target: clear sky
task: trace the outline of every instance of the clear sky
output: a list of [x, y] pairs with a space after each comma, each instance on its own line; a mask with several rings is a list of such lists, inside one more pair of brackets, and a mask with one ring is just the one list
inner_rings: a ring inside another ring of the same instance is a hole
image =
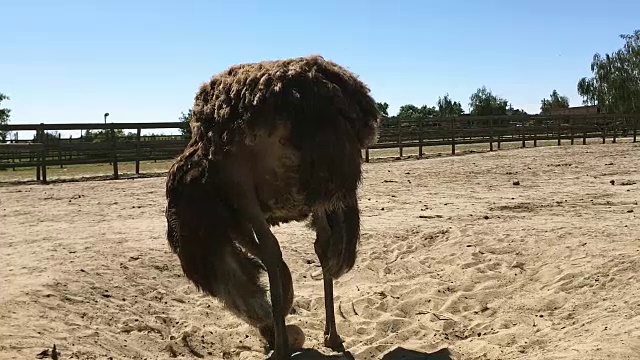
[[540, 100], [555, 89], [569, 97], [572, 105], [582, 104], [575, 87], [579, 78], [590, 75], [590, 61], [595, 52], [608, 53], [623, 45], [618, 35], [640, 28], [640, 0], [595, 1], [591, 0], [483, 1], [402, 1], [348, 0], [299, 1], [288, 0], [252, 1], [174, 0], [88, 1], [0, 0], [0, 91], [12, 98], [2, 104], [12, 109], [11, 123], [101, 122], [103, 113], [110, 112], [109, 122], [174, 121], [191, 106], [197, 86], [214, 74], [235, 63], [318, 54], [348, 67], [368, 83], [376, 100], [389, 103], [393, 115], [402, 104], [432, 105], [447, 92], [467, 110], [469, 95], [483, 85], [530, 113], [538, 113]]

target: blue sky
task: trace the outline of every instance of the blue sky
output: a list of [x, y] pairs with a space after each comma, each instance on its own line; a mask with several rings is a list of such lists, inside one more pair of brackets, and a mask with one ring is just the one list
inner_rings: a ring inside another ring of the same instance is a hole
[[62, 1], [2, 1], [0, 29], [0, 91], [12, 97], [2, 105], [12, 108], [11, 123], [100, 122], [104, 112], [110, 112], [109, 122], [175, 121], [181, 112], [189, 108], [199, 84], [234, 63], [316, 54], [341, 63], [357, 73], [370, 87], [375, 98], [389, 103], [393, 114], [401, 104], [432, 105], [447, 92], [467, 109], [469, 95], [484, 84], [497, 95], [507, 98], [517, 107], [536, 114], [541, 100], [555, 88], [570, 98], [572, 106], [582, 103], [575, 89], [579, 78], [590, 74], [590, 61], [595, 52], [609, 52], [623, 45], [617, 35], [639, 28], [640, 1], [601, 1], [506, 1], [343, 1], [329, 0], [308, 2], [287, 0], [255, 1], [146, 1]]

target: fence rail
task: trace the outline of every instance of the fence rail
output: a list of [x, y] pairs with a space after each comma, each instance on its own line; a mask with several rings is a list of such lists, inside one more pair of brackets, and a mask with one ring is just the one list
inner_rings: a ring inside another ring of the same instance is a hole
[[[530, 141], [536, 147], [538, 141], [555, 140], [560, 145], [564, 139], [574, 144], [577, 139], [586, 144], [588, 138], [602, 138], [603, 143], [610, 137], [614, 143], [620, 137], [632, 136], [636, 143], [640, 114], [590, 114], [550, 116], [530, 115], [496, 116], [463, 116], [447, 118], [405, 119], [395, 117], [382, 119], [377, 142], [365, 150], [365, 161], [370, 161], [370, 150], [397, 148], [401, 157], [405, 148], [418, 148], [418, 156], [422, 158], [424, 147], [445, 145], [451, 147], [451, 153], [455, 155], [456, 146], [466, 144], [488, 144], [489, 150], [500, 149], [502, 143], [521, 142], [523, 147]], [[34, 140], [20, 140], [6, 144], [0, 144], [0, 169], [35, 167], [37, 181], [47, 182], [47, 167], [83, 164], [110, 163], [113, 167], [113, 178], [119, 178], [118, 163], [135, 161], [135, 173], [140, 174], [140, 161], [173, 159], [184, 149], [188, 140], [181, 135], [141, 136], [142, 130], [161, 129], [180, 129], [185, 125], [181, 122], [155, 122], [151, 123], [67, 124], [25, 124], [0, 126], [0, 131], [18, 132], [35, 131]], [[102, 138], [65, 138], [52, 136], [50, 131], [103, 130]], [[137, 131], [123, 136], [123, 131], [128, 129]]]
[[[119, 178], [118, 164], [124, 162], [135, 162], [135, 174], [140, 174], [140, 161], [171, 159], [176, 156], [184, 149], [188, 140], [179, 135], [162, 135], [142, 136], [142, 130], [166, 129], [181, 129], [185, 124], [181, 122], [152, 122], [150, 123], [121, 123], [97, 124], [87, 123], [65, 124], [24, 124], [0, 126], [0, 131], [19, 132], [36, 132], [33, 140], [14, 140], [7, 144], [0, 144], [0, 170], [10, 168], [35, 167], [37, 181], [47, 182], [47, 167], [57, 166], [110, 163], [113, 167], [113, 175], [115, 179]], [[66, 139], [59, 136], [52, 136], [51, 131], [68, 131], [70, 130], [97, 130], [102, 131], [99, 136], [72, 138]], [[124, 130], [135, 130], [135, 133], [124, 134]]]

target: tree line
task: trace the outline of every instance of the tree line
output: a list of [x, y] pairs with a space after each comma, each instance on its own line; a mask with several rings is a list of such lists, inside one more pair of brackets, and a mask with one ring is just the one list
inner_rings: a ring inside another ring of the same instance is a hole
[[[590, 66], [592, 76], [579, 79], [576, 86], [577, 93], [583, 98], [582, 105], [596, 105], [600, 107], [601, 111], [609, 113], [638, 113], [640, 109], [640, 29], [630, 34], [623, 34], [618, 36], [623, 40], [623, 46], [618, 50], [602, 55], [598, 53], [594, 54]], [[481, 86], [469, 97], [469, 115], [493, 115], [526, 114], [523, 110], [514, 108], [508, 100], [498, 96], [485, 86]], [[406, 118], [423, 118], [457, 116], [465, 113], [461, 102], [451, 99], [448, 93], [439, 98], [434, 106], [407, 104], [401, 106], [395, 116]], [[560, 94], [554, 89], [547, 98], [543, 98], [540, 102], [540, 114], [547, 114], [554, 108], [569, 108], [569, 98]], [[181, 130], [183, 136], [190, 137], [190, 129], [188, 125], [192, 115], [191, 109], [186, 113], [182, 112], [178, 120], [185, 124]], [[10, 116], [10, 109], [0, 107], [0, 125], [8, 124]], [[377, 107], [383, 116], [389, 116], [389, 105], [385, 102], [378, 102]], [[7, 131], [0, 131], [0, 141], [4, 142], [7, 137]], [[10, 98], [6, 95], [0, 92], [0, 104]]]
[[[469, 101], [470, 115], [482, 116], [495, 115], [510, 115], [527, 114], [524, 110], [514, 108], [509, 101], [494, 94], [485, 86], [483, 86], [470, 96]], [[398, 113], [394, 116], [402, 118], [422, 118], [445, 117], [457, 116], [465, 114], [461, 102], [452, 100], [447, 93], [443, 97], [439, 97], [435, 106], [423, 105], [419, 107], [413, 104], [408, 104], [400, 106]], [[540, 103], [540, 113], [545, 115], [550, 113], [552, 109], [565, 108], [569, 108], [569, 100], [567, 96], [560, 95], [555, 88], [550, 94], [549, 99], [543, 98]], [[389, 107], [388, 103], [384, 102], [377, 102], [376, 105], [381, 114], [386, 117], [390, 116], [388, 111]]]
[[[489, 115], [510, 115], [527, 114], [523, 109], [515, 109], [510, 102], [494, 94], [485, 86], [483, 86], [470, 96], [470, 115], [482, 116]], [[439, 97], [435, 106], [423, 105], [419, 107], [413, 104], [406, 104], [401, 106], [398, 112], [395, 116], [399, 118], [411, 118], [420, 119], [440, 117], [450, 117], [465, 114], [461, 102], [452, 100], [448, 93], [441, 97]], [[568, 97], [561, 95], [554, 89], [550, 94], [549, 99], [543, 98], [540, 103], [540, 114], [549, 114], [553, 108], [569, 108], [569, 101]], [[182, 112], [178, 120], [184, 124], [180, 131], [183, 137], [187, 138], [191, 138], [191, 130], [189, 124], [192, 117], [192, 111], [190, 108], [186, 113]], [[385, 102], [376, 102], [376, 106], [383, 117], [389, 117], [389, 104]]]
[[[67, 142], [71, 141], [89, 143], [104, 142], [113, 141], [114, 136], [119, 141], [133, 141], [137, 140], [137, 132], [127, 132], [125, 133], [123, 129], [114, 129], [112, 130], [85, 130], [80, 138], [73, 138], [70, 134], [69, 139], [61, 138], [59, 131], [45, 131], [44, 134], [49, 144], [55, 144], [61, 141]], [[174, 135], [170, 135], [151, 133], [140, 137], [145, 138], [168, 139], [176, 137]], [[37, 134], [31, 139], [35, 142], [38, 141]]]

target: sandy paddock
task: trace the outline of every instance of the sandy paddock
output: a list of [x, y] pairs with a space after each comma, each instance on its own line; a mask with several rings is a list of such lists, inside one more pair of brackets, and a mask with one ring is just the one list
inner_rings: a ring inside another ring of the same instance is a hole
[[[527, 149], [424, 160], [366, 164], [361, 199], [363, 222], [359, 260], [354, 270], [336, 283], [338, 330], [356, 359], [402, 359], [402, 350], [385, 355], [397, 347], [423, 353], [438, 353], [418, 359], [640, 359], [640, 207], [640, 146], [628, 143]], [[0, 187], [0, 359], [31, 359], [55, 343], [63, 359], [166, 359], [171, 358], [262, 359], [257, 333], [220, 308], [216, 301], [199, 294], [183, 277], [176, 257], [170, 253], [164, 237], [164, 178]], [[293, 275], [296, 293], [295, 312], [287, 321], [301, 326], [307, 335], [306, 346], [325, 352], [321, 345], [324, 312], [319, 265], [313, 250], [313, 235], [300, 223], [275, 228]]]

